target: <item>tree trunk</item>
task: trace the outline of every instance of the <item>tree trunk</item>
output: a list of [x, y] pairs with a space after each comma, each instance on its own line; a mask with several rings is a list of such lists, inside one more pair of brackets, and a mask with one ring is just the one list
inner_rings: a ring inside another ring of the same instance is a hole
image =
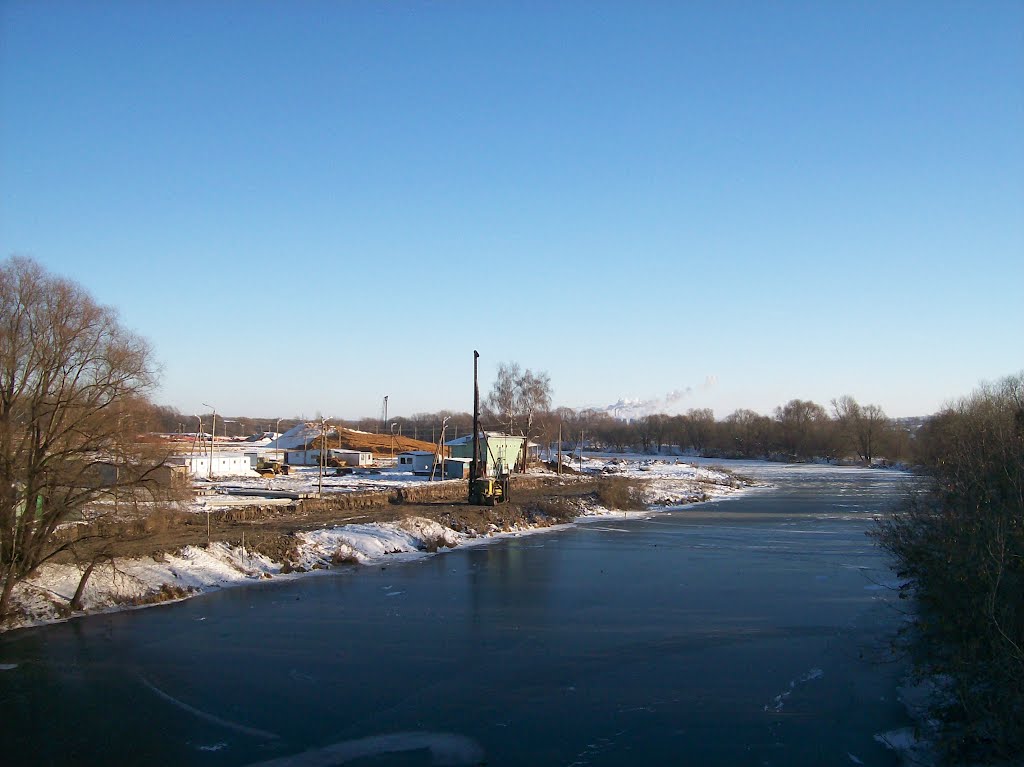
[[4, 620], [8, 615], [11, 595], [15, 584], [17, 580], [12, 572], [8, 571], [4, 577], [2, 589], [0, 592], [0, 621]]
[[70, 603], [70, 608], [72, 611], [81, 609], [81, 600], [88, 581], [94, 569], [98, 562], [98, 559], [93, 559], [83, 573], [74, 595]]

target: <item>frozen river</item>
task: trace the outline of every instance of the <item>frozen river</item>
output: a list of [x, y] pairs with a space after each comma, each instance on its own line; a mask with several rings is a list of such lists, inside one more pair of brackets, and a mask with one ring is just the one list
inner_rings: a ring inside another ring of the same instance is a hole
[[874, 736], [909, 724], [895, 691], [905, 665], [886, 651], [901, 618], [890, 571], [864, 531], [900, 491], [906, 477], [896, 472], [754, 464], [736, 467], [774, 484], [727, 500], [628, 520], [608, 518], [421, 559], [225, 591], [178, 604], [16, 632], [0, 639], [0, 693], [5, 764], [371, 765], [486, 764], [491, 765], [895, 765], [899, 761]]

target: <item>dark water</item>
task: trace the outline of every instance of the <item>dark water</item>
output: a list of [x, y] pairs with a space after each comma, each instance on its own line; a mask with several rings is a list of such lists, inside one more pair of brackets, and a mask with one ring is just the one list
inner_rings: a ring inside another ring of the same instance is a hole
[[240, 765], [307, 754], [278, 763], [378, 765], [437, 764], [543, 765], [893, 765], [898, 762], [873, 736], [909, 723], [894, 693], [904, 665], [885, 650], [900, 617], [885, 562], [864, 533], [875, 514], [895, 497], [904, 478], [896, 473], [755, 465], [747, 468], [771, 479], [776, 489], [638, 520], [607, 519], [412, 561], [225, 591], [179, 604], [16, 632], [0, 639], [0, 662], [19, 665], [0, 674], [0, 735], [7, 764], [139, 764]]

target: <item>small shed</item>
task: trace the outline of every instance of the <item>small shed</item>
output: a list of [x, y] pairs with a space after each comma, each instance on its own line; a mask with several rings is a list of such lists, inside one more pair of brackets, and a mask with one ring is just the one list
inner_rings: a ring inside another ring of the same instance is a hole
[[354, 467], [370, 466], [373, 462], [373, 456], [372, 452], [344, 448], [339, 449], [329, 449], [328, 454], [329, 458], [342, 462], [347, 466]]
[[406, 451], [398, 454], [398, 469], [405, 471], [410, 471], [414, 474], [421, 475], [429, 475], [433, 469], [435, 457], [435, 453], [428, 451], [418, 450], [416, 451]]
[[284, 464], [292, 466], [317, 466], [320, 462], [320, 450], [293, 449], [284, 451]]
[[444, 479], [465, 479], [469, 477], [471, 459], [467, 458], [445, 458], [443, 462], [444, 470], [443, 475]]

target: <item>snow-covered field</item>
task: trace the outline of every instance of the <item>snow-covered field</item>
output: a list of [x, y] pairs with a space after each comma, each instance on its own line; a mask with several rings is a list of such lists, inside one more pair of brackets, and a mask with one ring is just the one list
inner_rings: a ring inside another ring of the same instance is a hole
[[[293, 467], [289, 475], [281, 475], [270, 479], [262, 478], [253, 472], [253, 476], [216, 478], [212, 480], [198, 479], [194, 484], [216, 494], [199, 496], [188, 505], [192, 511], [204, 511], [212, 507], [255, 503], [252, 493], [267, 492], [270, 497], [277, 492], [298, 496], [306, 496], [317, 493], [321, 484], [325, 494], [342, 493], [371, 490], [387, 490], [429, 482], [428, 477], [394, 469], [359, 469], [350, 474], [338, 476], [330, 468], [321, 480], [318, 467]], [[446, 480], [453, 483], [460, 480]]]
[[[300, 533], [295, 568], [225, 543], [215, 543], [206, 548], [189, 546], [176, 553], [154, 558], [124, 559], [95, 568], [80, 599], [83, 613], [126, 609], [192, 596], [211, 590], [280, 577], [288, 578], [337, 565], [371, 564], [386, 558], [408, 559], [430, 555], [448, 548], [486, 543], [498, 538], [539, 531], [525, 526], [505, 532], [494, 526], [478, 535], [468, 535], [421, 517], [410, 517], [394, 523], [353, 524]], [[637, 458], [583, 459], [584, 472], [644, 479], [644, 501], [651, 506], [675, 506], [713, 500], [738, 491], [746, 486], [726, 473], [678, 461]], [[63, 620], [83, 572], [75, 565], [51, 564], [43, 566], [35, 577], [17, 587], [14, 597], [26, 615], [19, 625], [26, 626]], [[425, 481], [421, 477], [395, 472], [387, 476], [373, 475], [346, 479], [375, 487], [388, 487], [397, 482]], [[580, 506], [580, 521], [611, 516], [645, 516], [654, 512], [625, 512], [589, 503]], [[281, 490], [299, 492], [317, 479], [315, 469], [272, 481]]]
[[644, 500], [647, 504], [661, 506], [683, 505], [710, 500], [728, 495], [748, 485], [730, 474], [707, 466], [697, 466], [682, 459], [664, 458], [629, 457], [601, 458], [584, 458], [583, 471], [644, 480]]
[[[351, 474], [336, 476], [333, 469], [321, 479], [318, 467], [294, 467], [291, 474], [268, 479], [257, 476], [216, 478], [212, 480], [196, 479], [196, 485], [214, 493], [209, 495], [199, 496], [188, 505], [191, 511], [203, 511], [215, 507], [255, 503], [252, 493], [267, 492], [268, 500], [259, 500], [261, 504], [274, 503], [273, 494], [284, 493], [294, 496], [306, 496], [317, 493], [321, 482], [325, 494], [373, 490], [389, 490], [429, 482], [428, 477], [390, 468], [369, 470], [360, 468]], [[645, 502], [655, 505], [678, 505], [704, 501], [730, 493], [741, 486], [731, 475], [705, 467], [696, 466], [681, 459], [634, 456], [584, 457], [582, 467], [584, 473], [612, 475], [643, 479], [646, 483]], [[581, 464], [577, 458], [564, 464], [578, 470]], [[545, 470], [531, 470], [531, 474], [553, 474]], [[275, 502], [288, 503], [290, 499], [284, 498]]]

